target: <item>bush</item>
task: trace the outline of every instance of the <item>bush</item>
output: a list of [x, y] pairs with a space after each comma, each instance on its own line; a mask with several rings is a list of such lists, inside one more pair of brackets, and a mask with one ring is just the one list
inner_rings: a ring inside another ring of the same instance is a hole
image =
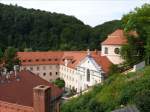
[[135, 97], [135, 102], [140, 111], [141, 112], [150, 112], [150, 90], [145, 90], [138, 92]]
[[63, 79], [57, 78], [59, 79], [56, 79], [53, 83], [56, 85], [61, 88], [65, 87], [65, 81]]

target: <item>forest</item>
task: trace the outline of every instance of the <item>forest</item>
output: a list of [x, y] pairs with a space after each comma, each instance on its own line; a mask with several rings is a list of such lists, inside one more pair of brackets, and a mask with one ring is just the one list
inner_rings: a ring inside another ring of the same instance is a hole
[[20, 51], [38, 51], [59, 50], [87, 50], [85, 49], [89, 48], [92, 50], [96, 49], [100, 49], [100, 42], [104, 40], [107, 36], [108, 34], [112, 32], [116, 29], [121, 27], [121, 21], [119, 20], [115, 20], [107, 22], [101, 25], [99, 25], [93, 28], [89, 26], [84, 24], [83, 22], [72, 16], [68, 16], [64, 14], [53, 13], [39, 10], [32, 9], [28, 9], [21, 7], [17, 6], [0, 4], [0, 47], [3, 51], [8, 47], [12, 47], [16, 48]]

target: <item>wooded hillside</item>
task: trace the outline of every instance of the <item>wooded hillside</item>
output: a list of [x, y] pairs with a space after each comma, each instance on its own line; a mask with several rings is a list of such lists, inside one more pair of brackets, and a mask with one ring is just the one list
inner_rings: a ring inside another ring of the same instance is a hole
[[68, 16], [63, 14], [52, 13], [44, 11], [37, 10], [31, 9], [26, 9], [21, 7], [9, 5], [10, 6], [6, 5], [0, 4], [0, 46], [3, 50], [9, 46], [17, 48], [22, 51], [26, 48], [30, 48], [33, 50], [85, 50], [88, 48], [92, 49], [99, 48], [100, 48], [100, 41], [104, 39], [108, 33], [110, 33], [120, 26], [119, 21], [114, 21], [106, 23], [101, 26], [98, 26], [94, 28], [89, 27], [91, 26], [86, 25], [82, 22], [76, 18], [72, 16]]

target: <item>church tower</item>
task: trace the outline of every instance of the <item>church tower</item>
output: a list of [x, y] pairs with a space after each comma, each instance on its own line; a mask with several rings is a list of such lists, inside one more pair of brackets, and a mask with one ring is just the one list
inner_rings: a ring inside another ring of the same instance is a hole
[[106, 40], [101, 43], [101, 48], [102, 56], [107, 56], [108, 59], [114, 64], [119, 64], [123, 62], [124, 61], [121, 56], [120, 54], [120, 50], [122, 46], [122, 45], [127, 44], [127, 38], [126, 38], [123, 30], [119, 29], [118, 29], [109, 35], [108, 36]]

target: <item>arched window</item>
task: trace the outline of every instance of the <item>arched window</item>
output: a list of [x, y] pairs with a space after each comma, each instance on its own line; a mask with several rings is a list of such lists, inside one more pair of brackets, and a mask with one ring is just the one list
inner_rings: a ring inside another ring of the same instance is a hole
[[90, 81], [90, 71], [91, 70], [87, 69], [87, 81]]
[[104, 51], [106, 55], [107, 53], [108, 55], [108, 48], [106, 46]]

